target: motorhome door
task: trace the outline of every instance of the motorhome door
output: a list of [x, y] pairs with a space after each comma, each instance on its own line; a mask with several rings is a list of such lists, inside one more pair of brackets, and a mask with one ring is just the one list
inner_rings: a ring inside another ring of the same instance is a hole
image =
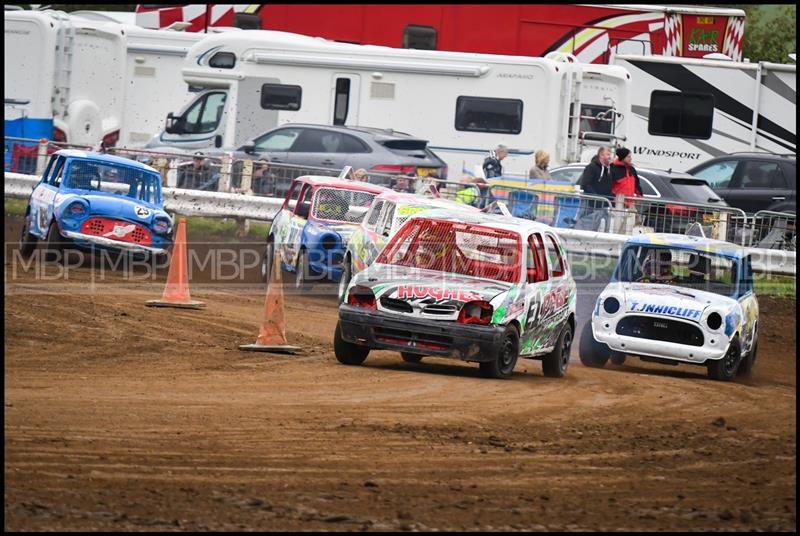
[[356, 74], [342, 73], [333, 73], [331, 92], [331, 107], [332, 113], [331, 124], [336, 125], [343, 125], [354, 126], [359, 124], [360, 81], [360, 76]]

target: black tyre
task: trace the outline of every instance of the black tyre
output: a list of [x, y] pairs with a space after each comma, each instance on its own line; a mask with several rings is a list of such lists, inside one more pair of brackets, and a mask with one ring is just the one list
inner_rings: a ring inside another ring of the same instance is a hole
[[582, 331], [579, 346], [579, 356], [581, 361], [584, 366], [595, 368], [602, 368], [606, 363], [610, 357], [611, 353], [607, 345], [599, 342], [594, 339], [591, 324], [591, 319], [585, 325]]
[[341, 336], [341, 331], [340, 324], [337, 322], [334, 335], [334, 352], [337, 359], [340, 363], [348, 365], [360, 365], [365, 361], [370, 351], [369, 348], [361, 346], [345, 341]]
[[268, 241], [263, 255], [262, 260], [260, 271], [261, 271], [261, 282], [268, 283], [274, 261], [274, 254], [275, 254], [273, 241]]
[[53, 221], [49, 228], [46, 240], [44, 258], [45, 262], [50, 263], [64, 263], [65, 243], [59, 231], [57, 222]]
[[19, 250], [24, 259], [28, 259], [36, 248], [38, 239], [37, 237], [29, 232], [30, 226], [30, 221], [28, 217], [26, 217], [23, 222], [20, 238]]
[[300, 249], [297, 256], [295, 267], [295, 291], [302, 292], [309, 290], [312, 284], [308, 282], [310, 271], [310, 267], [308, 266], [307, 253], [306, 249]]
[[344, 261], [343, 268], [338, 288], [338, 300], [341, 304], [346, 298], [345, 293], [349, 284], [350, 280], [352, 276], [352, 271], [351, 260], [349, 256], [347, 256]]
[[708, 376], [714, 380], [725, 381], [732, 381], [735, 377], [741, 361], [739, 340], [736, 336], [730, 343], [728, 351], [722, 359], [716, 360], [709, 360], [707, 364], [708, 372]]
[[757, 354], [757, 348], [758, 342], [756, 338], [751, 349], [742, 360], [737, 371], [737, 375], [742, 376], [750, 376], [752, 372], [756, 360]]
[[612, 351], [610, 355], [610, 360], [612, 364], [617, 365], [623, 365], [626, 360], [626, 355], [620, 352]]
[[542, 363], [543, 371], [545, 376], [559, 378], [564, 376], [568, 367], [573, 336], [572, 329], [567, 321], [562, 329], [557, 341], [555, 347], [551, 353], [544, 357]]
[[517, 362], [519, 351], [519, 334], [516, 328], [510, 325], [506, 327], [502, 340], [498, 348], [496, 348], [491, 361], [480, 363], [480, 371], [484, 377], [500, 379], [510, 377]]
[[400, 352], [402, 358], [404, 362], [411, 363], [420, 363], [423, 357], [424, 356], [407, 352]]

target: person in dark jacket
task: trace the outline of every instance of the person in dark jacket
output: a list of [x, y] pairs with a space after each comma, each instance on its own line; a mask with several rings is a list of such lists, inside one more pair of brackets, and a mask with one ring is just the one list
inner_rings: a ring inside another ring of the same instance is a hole
[[617, 158], [610, 166], [611, 172], [611, 194], [615, 196], [620, 193], [628, 197], [637, 196], [642, 197], [642, 192], [638, 174], [632, 164], [632, 155], [630, 150], [621, 146], [616, 152]]
[[484, 160], [483, 167], [484, 174], [486, 179], [501, 177], [503, 173], [501, 161], [508, 155], [508, 150], [505, 145], [499, 144], [495, 150], [490, 151], [489, 156]]
[[579, 180], [579, 184], [584, 193], [607, 196], [611, 196], [611, 188], [612, 184], [609, 166], [611, 158], [611, 150], [608, 146], [603, 146], [598, 149], [597, 153], [586, 167], [583, 172]]

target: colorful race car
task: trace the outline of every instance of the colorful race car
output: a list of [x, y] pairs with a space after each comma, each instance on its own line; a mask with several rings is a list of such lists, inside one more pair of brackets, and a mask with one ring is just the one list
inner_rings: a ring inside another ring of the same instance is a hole
[[114, 156], [75, 150], [60, 150], [53, 154], [40, 180], [30, 197], [21, 234], [20, 252], [28, 258], [37, 246], [37, 241], [44, 241], [46, 246], [45, 259], [57, 261], [63, 260], [63, 253], [70, 243], [79, 247], [100, 247], [114, 251], [157, 256], [166, 255], [172, 244], [173, 220], [164, 210], [160, 175], [156, 170], [144, 164]]
[[478, 211], [478, 209], [457, 202], [407, 193], [388, 191], [377, 196], [359, 227], [350, 238], [345, 255], [342, 275], [339, 282], [339, 295], [340, 303], [344, 298], [344, 293], [353, 275], [362, 271], [373, 262], [388, 240], [409, 217], [426, 209], [441, 208], [461, 209]]
[[308, 288], [312, 281], [326, 278], [336, 282], [341, 277], [344, 254], [350, 235], [355, 231], [369, 209], [375, 196], [388, 189], [367, 183], [329, 177], [303, 176], [292, 181], [281, 209], [275, 217], [269, 231], [261, 268], [262, 280], [267, 281], [273, 261], [273, 255], [277, 252], [284, 270], [295, 272], [295, 285], [298, 290]]
[[449, 357], [479, 363], [483, 376], [498, 378], [510, 377], [519, 356], [542, 360], [545, 376], [560, 377], [566, 372], [574, 329], [576, 287], [561, 243], [550, 227], [526, 220], [464, 211], [432, 210], [413, 215], [389, 241], [372, 265], [353, 277], [347, 289], [347, 299], [339, 307], [339, 317], [334, 336], [335, 356], [342, 363], [351, 365], [362, 364], [372, 349], [395, 349], [406, 362], [419, 362], [423, 356]]
[[626, 354], [638, 355], [642, 360], [674, 365], [681, 363], [705, 365], [711, 378], [730, 381], [739, 373], [747, 374], [752, 370], [756, 357], [758, 337], [758, 304], [753, 288], [750, 256], [732, 244], [705, 238], [670, 234], [639, 235], [626, 241], [611, 281], [598, 298], [591, 320], [582, 333], [579, 351], [581, 360], [586, 366], [601, 367], [610, 359], [617, 364], [623, 364]]

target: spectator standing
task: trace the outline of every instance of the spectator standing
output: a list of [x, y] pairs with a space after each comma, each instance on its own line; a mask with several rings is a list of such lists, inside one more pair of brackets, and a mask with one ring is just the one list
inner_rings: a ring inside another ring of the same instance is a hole
[[468, 175], [463, 175], [459, 182], [460, 188], [455, 195], [455, 199], [457, 202], [472, 206], [474, 205], [478, 197], [478, 190], [475, 184], [475, 178]]
[[484, 174], [486, 179], [501, 177], [503, 173], [501, 161], [508, 155], [508, 150], [506, 146], [500, 143], [495, 149], [490, 151], [488, 157], [484, 160], [483, 167]]
[[479, 177], [475, 179], [475, 186], [478, 192], [476, 203], [472, 205], [484, 210], [490, 205], [496, 201], [494, 195], [492, 194], [490, 186], [485, 179]]
[[392, 184], [391, 189], [398, 192], [411, 193], [415, 193], [415, 190], [411, 186], [411, 179], [413, 178], [406, 175], [400, 175], [395, 178]]
[[584, 193], [607, 196], [612, 196], [611, 188], [612, 184], [610, 168], [611, 150], [608, 146], [603, 146], [598, 149], [597, 153], [586, 167], [583, 172], [579, 180], [579, 184]]
[[254, 169], [251, 182], [251, 188], [254, 194], [270, 196], [274, 195], [275, 191], [276, 176], [270, 170], [269, 160], [267, 156], [262, 156], [254, 164]]
[[369, 182], [369, 179], [367, 170], [363, 168], [360, 168], [354, 172], [354, 180], [360, 182]]
[[208, 189], [212, 181], [212, 172], [211, 168], [202, 152], [199, 151], [194, 154], [191, 164], [181, 167], [178, 174], [177, 188], [192, 189]]
[[551, 178], [548, 168], [550, 160], [550, 156], [548, 152], [542, 149], [536, 151], [534, 156], [535, 164], [529, 171], [529, 179], [535, 179], [550, 180]]
[[617, 158], [611, 165], [611, 177], [612, 181], [611, 192], [612, 195], [622, 194], [627, 197], [638, 196], [642, 196], [642, 192], [639, 179], [638, 174], [632, 164], [632, 155], [630, 150], [621, 146], [616, 152]]

